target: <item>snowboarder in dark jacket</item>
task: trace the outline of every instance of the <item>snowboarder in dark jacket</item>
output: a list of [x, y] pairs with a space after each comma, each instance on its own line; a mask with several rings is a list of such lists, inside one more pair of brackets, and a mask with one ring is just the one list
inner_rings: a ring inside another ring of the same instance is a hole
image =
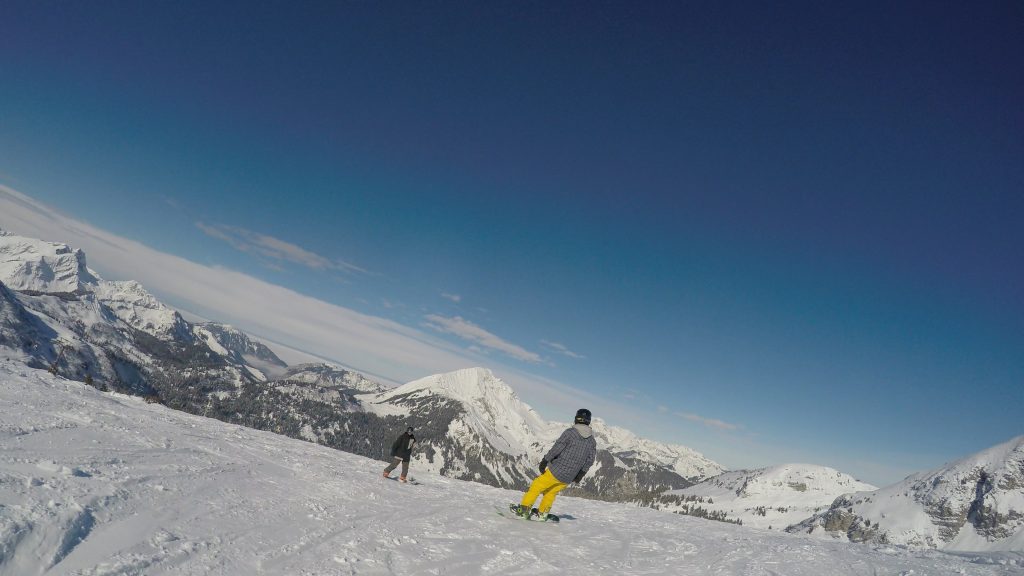
[[579, 483], [596, 460], [596, 441], [590, 428], [591, 412], [586, 409], [579, 409], [576, 414], [573, 426], [565, 430], [540, 462], [539, 468], [541, 475], [534, 479], [529, 489], [523, 497], [520, 504], [514, 511], [525, 518], [530, 516], [533, 504], [539, 495], [544, 494], [537, 511], [541, 519], [549, 519], [548, 514], [558, 493], [572, 482]]
[[388, 479], [390, 474], [400, 463], [402, 467], [401, 474], [398, 481], [407, 482], [407, 477], [412, 449], [416, 442], [413, 432], [413, 427], [409, 427], [393, 443], [390, 454], [393, 460], [383, 471], [383, 477]]

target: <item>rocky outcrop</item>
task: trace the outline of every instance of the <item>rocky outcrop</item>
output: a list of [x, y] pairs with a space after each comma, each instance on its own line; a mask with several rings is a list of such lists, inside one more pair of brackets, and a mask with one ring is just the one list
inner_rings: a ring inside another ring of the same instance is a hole
[[900, 483], [872, 492], [862, 492], [838, 498], [828, 510], [789, 528], [793, 532], [817, 533], [859, 542], [869, 541], [954, 550], [1008, 550], [1024, 548], [1024, 435], [933, 471], [912, 475]]

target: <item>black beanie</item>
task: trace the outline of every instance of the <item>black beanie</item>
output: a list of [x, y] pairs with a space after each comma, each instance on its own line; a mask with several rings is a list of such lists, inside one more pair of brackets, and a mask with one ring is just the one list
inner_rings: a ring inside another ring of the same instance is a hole
[[591, 413], [589, 409], [582, 408], [577, 411], [575, 418], [575, 423], [589, 425], [591, 422]]

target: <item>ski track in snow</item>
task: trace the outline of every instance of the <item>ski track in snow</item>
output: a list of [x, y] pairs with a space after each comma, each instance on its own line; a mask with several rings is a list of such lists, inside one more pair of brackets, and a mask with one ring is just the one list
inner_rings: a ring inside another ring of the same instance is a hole
[[771, 576], [976, 574], [989, 575], [1024, 574], [1024, 554], [953, 554], [849, 544], [720, 523], [629, 506], [562, 497], [555, 503], [561, 524], [531, 523], [499, 517], [493, 508], [519, 499], [521, 493], [422, 474], [418, 487], [382, 480], [383, 463], [292, 439], [181, 413], [131, 397], [105, 393], [0, 359], [0, 575], [72, 574], [85, 576], [142, 574], [309, 575], [405, 575], [630, 574]]

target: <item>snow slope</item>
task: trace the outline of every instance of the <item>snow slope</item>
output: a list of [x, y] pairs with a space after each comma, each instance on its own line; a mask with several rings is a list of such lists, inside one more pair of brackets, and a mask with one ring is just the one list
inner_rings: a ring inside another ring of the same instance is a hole
[[875, 486], [861, 482], [850, 476], [830, 467], [808, 464], [784, 464], [755, 470], [730, 471], [690, 487], [672, 492], [681, 495], [702, 498], [701, 506], [710, 510], [727, 512], [728, 518], [741, 520], [745, 526], [780, 529], [801, 521], [830, 506], [837, 497], [852, 492], [876, 490]]
[[492, 508], [518, 498], [519, 493], [420, 473], [420, 486], [380, 479], [382, 463], [308, 443], [179, 412], [129, 396], [110, 394], [7, 360], [0, 360], [0, 575], [74, 574], [78, 575], [193, 574], [282, 575], [541, 574], [788, 575], [792, 576], [945, 574], [1004, 575], [1024, 573], [1024, 554], [954, 555], [935, 550], [913, 551], [886, 546], [872, 547], [736, 526], [623, 505], [560, 497], [554, 510], [565, 518], [559, 526], [499, 518]]

